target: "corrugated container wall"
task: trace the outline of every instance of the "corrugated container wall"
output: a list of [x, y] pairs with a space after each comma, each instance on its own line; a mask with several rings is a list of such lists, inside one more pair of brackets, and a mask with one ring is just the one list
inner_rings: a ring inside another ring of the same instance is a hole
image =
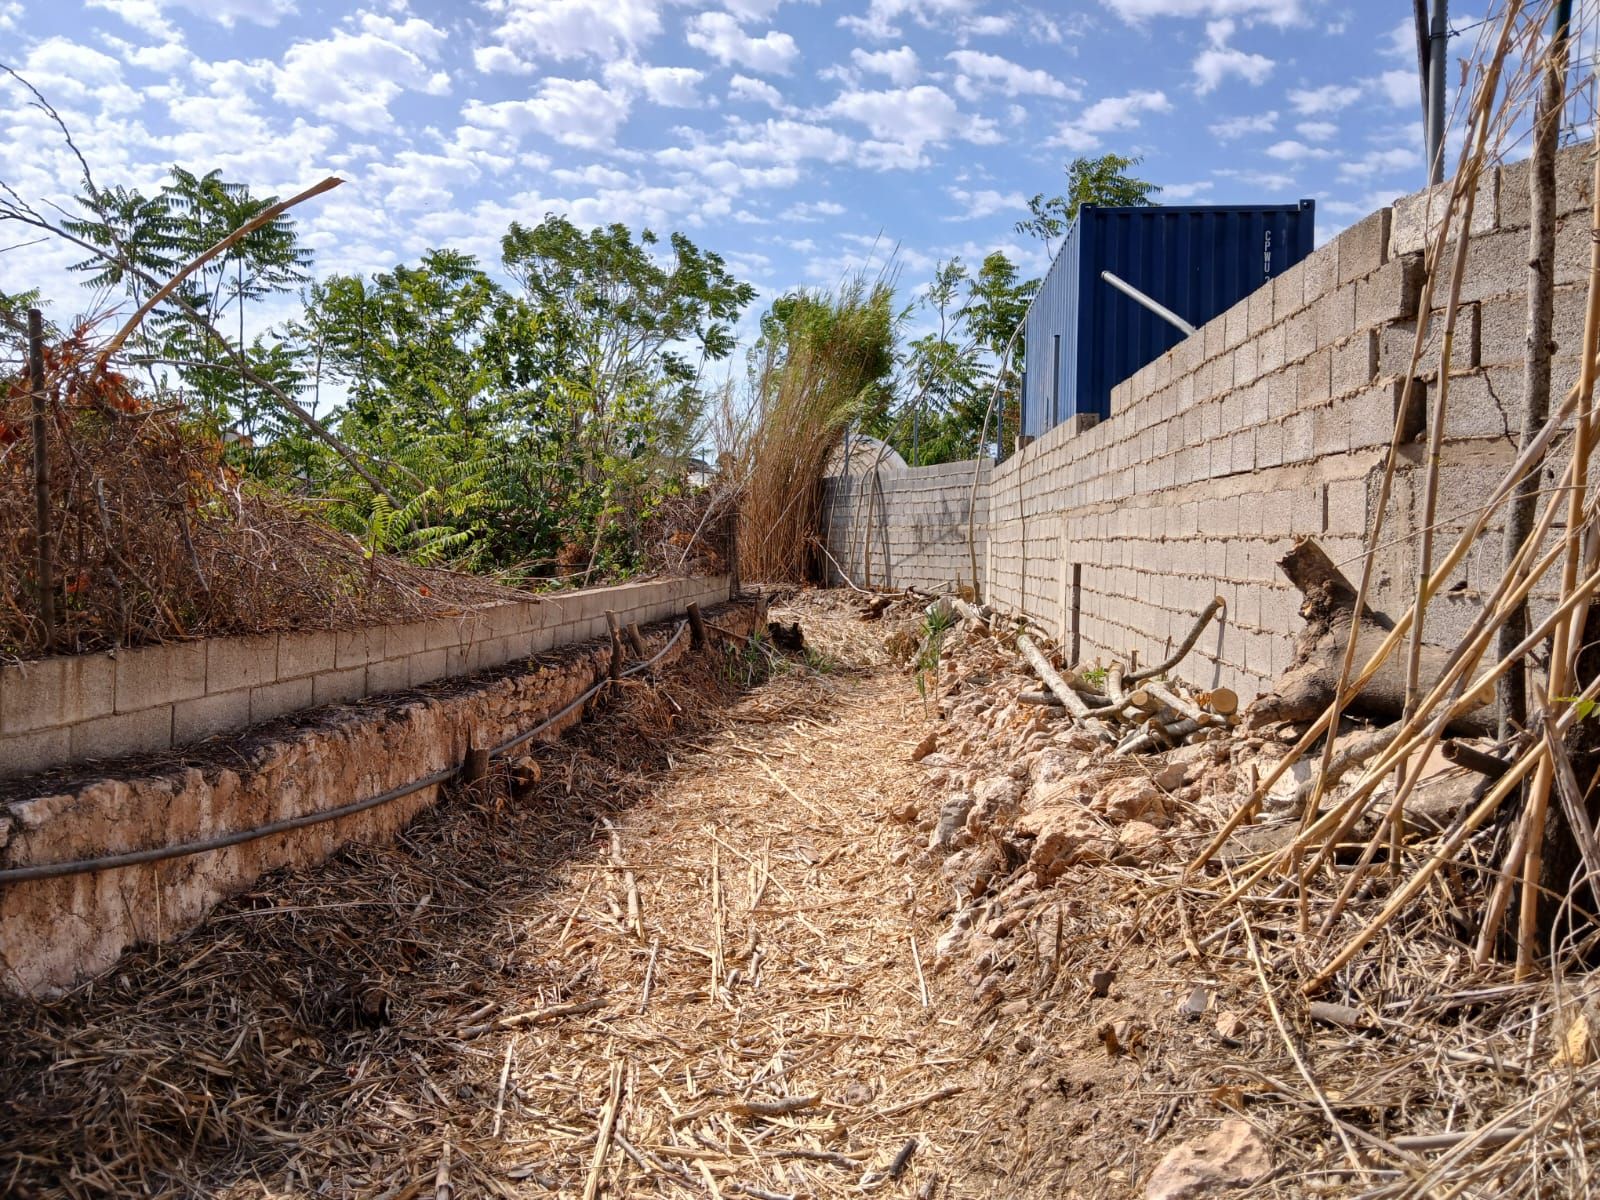
[[1070, 417], [1084, 412], [1107, 418], [1111, 388], [1178, 343], [1184, 335], [1179, 329], [1102, 280], [1108, 270], [1198, 328], [1307, 256], [1314, 243], [1314, 201], [1304, 200], [1294, 205], [1228, 206], [1082, 207], [1033, 302], [1025, 326], [1023, 434], [1037, 436]]

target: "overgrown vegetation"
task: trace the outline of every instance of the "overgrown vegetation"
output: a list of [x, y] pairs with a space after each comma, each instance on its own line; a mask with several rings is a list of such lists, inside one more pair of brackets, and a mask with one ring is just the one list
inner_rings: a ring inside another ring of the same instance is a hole
[[815, 536], [820, 512], [822, 471], [851, 420], [878, 421], [888, 411], [895, 360], [896, 317], [892, 308], [892, 290], [886, 281], [856, 278], [834, 292], [802, 291], [779, 299], [762, 320], [761, 335], [749, 358], [749, 412], [729, 419], [730, 456], [736, 477], [742, 484], [739, 539], [742, 569], [749, 577], [771, 581], [814, 578], [821, 570]]
[[[736, 350], [734, 329], [756, 291], [690, 238], [613, 225], [584, 230], [559, 213], [507, 227], [497, 264], [445, 246], [372, 275], [314, 274], [315, 264], [290, 207], [239, 182], [176, 167], [155, 191], [99, 186], [84, 161], [77, 212], [33, 206], [9, 188], [0, 193], [0, 218], [70, 243], [83, 254], [74, 266], [104, 312], [151, 309], [120, 347], [117, 364], [138, 407], [167, 414], [198, 446], [217, 445], [243, 491], [299, 498], [327, 524], [357, 539], [370, 562], [385, 554], [489, 574], [513, 583], [587, 582], [647, 568], [709, 566], [697, 552], [724, 530], [728, 497], [742, 496], [746, 574], [775, 580], [817, 577], [814, 537], [823, 469], [848, 428], [880, 438], [915, 464], [1004, 452], [1018, 432], [1022, 320], [1036, 285], [1001, 251], [970, 267], [958, 258], [940, 264], [916, 305], [897, 309], [892, 278], [852, 280], [834, 291], [800, 291], [778, 298], [762, 318], [742, 389], [707, 377]], [[1111, 155], [1070, 164], [1068, 196], [1035, 200], [1028, 230], [1046, 244], [1081, 202], [1146, 202], [1152, 187], [1125, 174], [1138, 161]], [[17, 352], [16, 321], [42, 296], [0, 292], [0, 335]], [[713, 436], [724, 452], [717, 496], [692, 496], [707, 474], [694, 457]], [[50, 331], [53, 342], [92, 347], [95, 318]], [[267, 302], [290, 306], [301, 301], [292, 318], [268, 325]], [[902, 344], [901, 333], [920, 312], [933, 327]], [[35, 91], [34, 101], [71, 141], [56, 112]], [[164, 285], [197, 260], [202, 263], [166, 295]], [[690, 531], [664, 529], [668, 517], [687, 519]]]

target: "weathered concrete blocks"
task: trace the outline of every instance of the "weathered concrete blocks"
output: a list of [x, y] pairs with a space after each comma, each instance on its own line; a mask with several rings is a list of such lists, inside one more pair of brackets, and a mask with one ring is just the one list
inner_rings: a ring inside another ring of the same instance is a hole
[[32, 661], [0, 668], [0, 733], [17, 733], [70, 724], [108, 715], [114, 711], [116, 661], [106, 653]]

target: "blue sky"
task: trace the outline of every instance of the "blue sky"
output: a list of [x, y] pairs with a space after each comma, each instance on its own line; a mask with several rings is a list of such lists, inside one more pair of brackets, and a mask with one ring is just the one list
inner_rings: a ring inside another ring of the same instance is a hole
[[[349, 183], [298, 211], [320, 272], [384, 270], [433, 246], [462, 247], [492, 264], [505, 224], [557, 210], [582, 223], [609, 221], [685, 231], [770, 296], [797, 285], [828, 284], [897, 246], [902, 283], [913, 291], [938, 259], [1005, 248], [1033, 272], [1045, 265], [1039, 249], [1011, 231], [1029, 194], [1062, 190], [1065, 160], [1110, 151], [1144, 156], [1141, 172], [1173, 203], [1318, 201], [1318, 240], [1423, 181], [1411, 5], [1393, 0], [1088, 0], [1059, 4], [982, 0], [483, 0], [326, 3], [315, 0], [0, 0], [0, 55], [60, 108], [103, 185], [156, 186], [170, 162], [247, 182], [256, 193], [290, 194], [332, 172]], [[66, 201], [74, 189], [73, 163], [43, 121], [6, 82], [0, 176], [29, 199]], [[63, 274], [73, 255], [61, 247], [33, 246], [0, 254], [0, 288], [46, 287], [59, 317], [88, 300]]]

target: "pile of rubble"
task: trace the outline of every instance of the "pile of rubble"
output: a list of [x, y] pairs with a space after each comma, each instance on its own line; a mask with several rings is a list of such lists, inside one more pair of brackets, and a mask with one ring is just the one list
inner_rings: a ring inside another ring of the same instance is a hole
[[[1248, 1184], [1267, 1171], [1270, 1157], [1250, 1124], [1233, 1119], [1255, 1090], [1241, 1080], [1283, 1050], [1238, 926], [1200, 918], [1216, 895], [1185, 870], [1291, 751], [1303, 725], [1241, 719], [1233, 693], [1200, 691], [1115, 665], [1064, 664], [1028, 624], [964, 604], [909, 595], [887, 605], [875, 599], [862, 615], [895, 625], [886, 642], [915, 676], [930, 718], [928, 733], [910, 754], [926, 773], [922, 798], [886, 813], [906, 830], [893, 860], [938, 873], [940, 935], [929, 968], [967, 994], [1043, 1093], [1065, 1097], [1094, 1089], [1096, 1136], [1138, 1122], [1145, 1136], [1121, 1140], [1129, 1185], [1143, 1178], [1142, 1195], [1170, 1200]], [[1214, 859], [1225, 867], [1252, 862], [1293, 838], [1310, 796], [1313, 764], [1288, 769]], [[1440, 756], [1405, 812], [1407, 821], [1446, 822], [1482, 778]], [[1297, 1020], [1322, 1023], [1323, 1038], [1352, 1038], [1351, 1009], [1337, 1004], [1297, 1010]], [[1174, 1144], [1160, 1140], [1180, 1109], [1197, 1104], [1209, 1132]], [[1335, 748], [1362, 748], [1374, 731], [1347, 718]], [[1062, 685], [1071, 689], [1083, 711], [1048, 702]], [[1287, 945], [1265, 949], [1266, 969], [1276, 974]], [[1068, 1101], [1053, 1119], [1072, 1123], [1083, 1106]], [[1332, 782], [1321, 803], [1336, 806], [1345, 790]], [[1062, 1075], [1067, 1059], [1079, 1063], [1077, 1078]], [[1118, 1081], [1114, 1100], [1107, 1098], [1107, 1074]], [[1184, 1105], [1153, 1096], [1195, 1096]]]

